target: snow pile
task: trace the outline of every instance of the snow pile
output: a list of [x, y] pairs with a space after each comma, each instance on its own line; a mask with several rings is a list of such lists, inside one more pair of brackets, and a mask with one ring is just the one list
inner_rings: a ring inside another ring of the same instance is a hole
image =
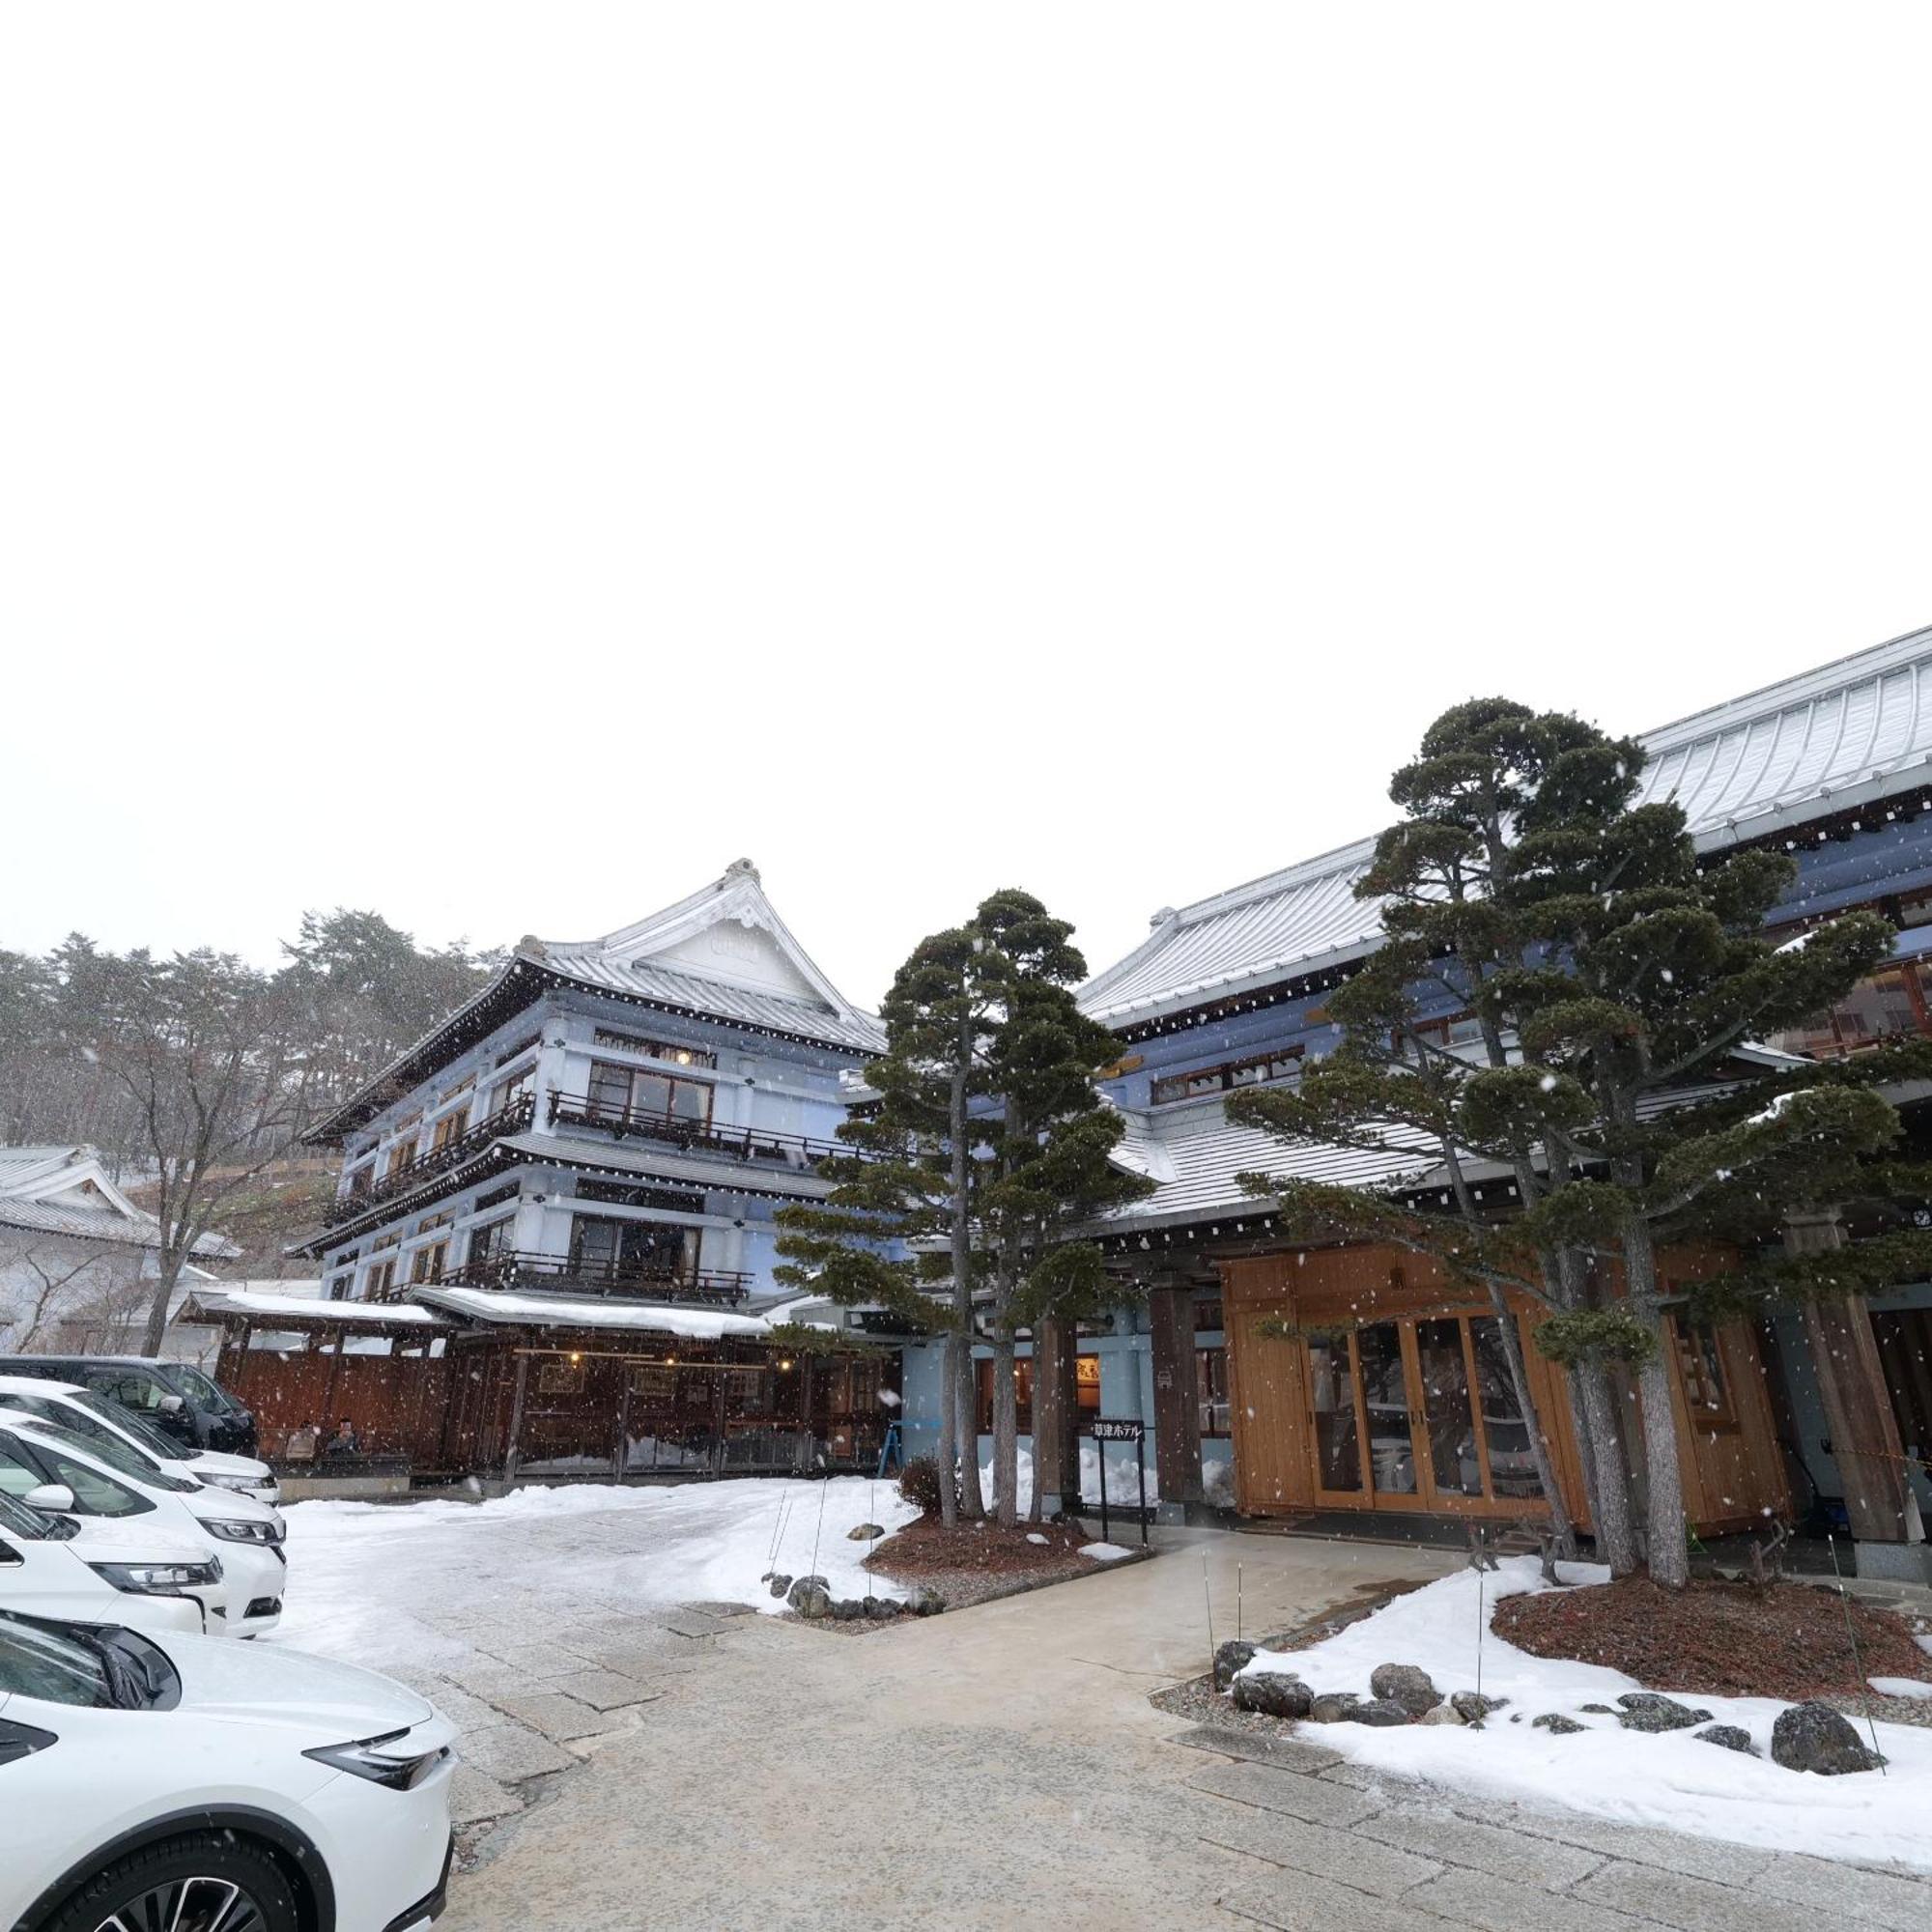
[[[1767, 1756], [1774, 1719], [1788, 1706], [1777, 1700], [1684, 1694], [1685, 1700], [1749, 1733], [1761, 1758], [1698, 1742], [1690, 1730], [1654, 1735], [1623, 1731], [1614, 1717], [1584, 1713], [1583, 1704], [1615, 1705], [1617, 1694], [1643, 1688], [1676, 1693], [1673, 1685], [1646, 1685], [1606, 1666], [1529, 1656], [1487, 1629], [1494, 1602], [1504, 1595], [1545, 1590], [1534, 1557], [1507, 1559], [1493, 1575], [1463, 1571], [1404, 1596], [1328, 1639], [1295, 1652], [1259, 1652], [1245, 1670], [1293, 1672], [1317, 1690], [1371, 1694], [1370, 1674], [1382, 1662], [1419, 1665], [1443, 1694], [1478, 1688], [1478, 1627], [1482, 1626], [1480, 1688], [1485, 1695], [1511, 1699], [1480, 1731], [1455, 1725], [1375, 1728], [1346, 1722], [1302, 1728], [1324, 1745], [1377, 1769], [1428, 1779], [1462, 1796], [1515, 1801], [1539, 1809], [1560, 1806], [1614, 1821], [1839, 1860], [1896, 1861], [1932, 1869], [1932, 1730], [1879, 1722], [1876, 1735], [1889, 1771], [1830, 1777], [1785, 1771]], [[1607, 1582], [1607, 1570], [1565, 1564], [1558, 1573], [1573, 1586]], [[1531, 1720], [1553, 1711], [1586, 1727], [1579, 1735], [1553, 1735]]]
[[565, 1596], [585, 1611], [714, 1601], [742, 1603], [771, 1614], [786, 1608], [758, 1578], [768, 1570], [823, 1575], [834, 1597], [902, 1596], [860, 1566], [882, 1542], [852, 1542], [847, 1531], [868, 1520], [895, 1532], [918, 1517], [891, 1485], [854, 1476], [824, 1481], [740, 1479], [682, 1486], [627, 1488], [586, 1484], [523, 1489], [479, 1504], [444, 1500], [391, 1505], [320, 1499], [287, 1507], [289, 1580], [283, 1622], [270, 1639], [384, 1669], [409, 1665], [433, 1669], [461, 1661], [469, 1647], [438, 1627], [443, 1618], [456, 1628], [495, 1605], [532, 1607], [531, 1642], [543, 1640], [542, 1607]]
[[[1107, 1498], [1111, 1509], [1130, 1509], [1139, 1507], [1139, 1481], [1132, 1444], [1107, 1444]], [[1080, 1440], [1081, 1494], [1085, 1503], [1097, 1506], [1100, 1499], [1100, 1444], [1085, 1436]], [[1031, 1511], [1034, 1481], [1034, 1459], [1024, 1442], [1017, 1451], [1017, 1512], [1024, 1516]], [[996, 1492], [991, 1457], [980, 1463], [982, 1493], [988, 1508], [993, 1508]], [[1151, 1507], [1158, 1498], [1156, 1475], [1150, 1443], [1146, 1473], [1146, 1495]]]
[[1134, 1555], [1138, 1552], [1130, 1548], [1109, 1542], [1094, 1541], [1080, 1547], [1077, 1553], [1083, 1557], [1109, 1564]]

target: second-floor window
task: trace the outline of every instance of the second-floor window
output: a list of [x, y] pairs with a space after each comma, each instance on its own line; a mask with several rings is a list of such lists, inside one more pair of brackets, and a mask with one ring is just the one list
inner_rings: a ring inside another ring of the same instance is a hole
[[1299, 1071], [1304, 1050], [1299, 1046], [1155, 1078], [1151, 1085], [1151, 1104], [1157, 1105], [1221, 1092], [1234, 1091], [1294, 1077]]
[[367, 1273], [365, 1287], [365, 1298], [371, 1300], [385, 1300], [394, 1298], [397, 1264], [396, 1257], [391, 1257], [372, 1263]]
[[447, 1260], [448, 1240], [446, 1236], [416, 1249], [412, 1258], [410, 1279], [412, 1284], [434, 1283], [441, 1280]]
[[701, 1128], [710, 1122], [711, 1089], [708, 1083], [600, 1062], [592, 1064], [589, 1089], [590, 1112], [620, 1118], [655, 1118], [685, 1122]]
[[531, 1064], [491, 1090], [486, 1097], [486, 1114], [491, 1115], [498, 1113], [533, 1092], [536, 1072], [535, 1065]]
[[461, 1136], [469, 1124], [469, 1107], [458, 1106], [437, 1120], [432, 1130], [432, 1151], [440, 1151]]

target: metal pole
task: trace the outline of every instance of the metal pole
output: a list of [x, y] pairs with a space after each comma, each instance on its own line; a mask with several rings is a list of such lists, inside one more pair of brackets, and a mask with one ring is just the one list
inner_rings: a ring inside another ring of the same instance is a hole
[[1141, 1539], [1144, 1548], [1150, 1544], [1146, 1484], [1145, 1448], [1145, 1431], [1136, 1440]]
[[1099, 1469], [1100, 1510], [1103, 1542], [1110, 1541], [1106, 1471], [1105, 1439], [1096, 1436], [1095, 1444]]

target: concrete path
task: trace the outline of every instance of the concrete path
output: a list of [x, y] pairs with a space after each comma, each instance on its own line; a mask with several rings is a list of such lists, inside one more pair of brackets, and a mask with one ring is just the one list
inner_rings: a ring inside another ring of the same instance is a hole
[[[951, 1928], [1307, 1928], [1484, 1927], [1490, 1932], [1790, 1931], [1825, 1924], [1932, 1932], [1932, 1887], [1918, 1880], [1672, 1836], [1446, 1801], [1423, 1788], [1379, 1782], [1316, 1744], [1194, 1731], [1147, 1703], [1148, 1692], [1206, 1667], [1204, 1560], [1220, 1635], [1231, 1634], [1236, 1563], [1241, 1564], [1248, 1631], [1290, 1628], [1362, 1588], [1438, 1575], [1456, 1559], [1435, 1551], [1205, 1534], [1147, 1565], [859, 1637], [746, 1616], [574, 1614], [571, 1606], [476, 1605], [468, 1628], [482, 1659], [518, 1651], [515, 1693], [502, 1667], [473, 1694], [496, 1715], [464, 1747], [503, 1748], [515, 1724], [574, 1768], [516, 1787], [528, 1805], [486, 1840], [481, 1867], [458, 1879], [442, 1932], [832, 1932], [891, 1922]], [[594, 1689], [607, 1697], [640, 1693], [602, 1714], [615, 1728], [571, 1738]]]

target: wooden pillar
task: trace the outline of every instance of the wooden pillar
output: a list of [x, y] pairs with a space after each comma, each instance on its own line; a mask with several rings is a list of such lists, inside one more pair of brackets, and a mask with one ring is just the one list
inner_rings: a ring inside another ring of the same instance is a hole
[[619, 1363], [622, 1378], [615, 1444], [613, 1452], [613, 1476], [621, 1482], [627, 1474], [630, 1423], [634, 1377], [629, 1361]]
[[325, 1439], [333, 1434], [338, 1420], [334, 1405], [339, 1381], [345, 1335], [345, 1329], [336, 1327], [333, 1337], [333, 1350], [323, 1404]]
[[1050, 1500], [1064, 1512], [1077, 1509], [1079, 1479], [1075, 1370], [1077, 1328], [1073, 1321], [1049, 1318], [1035, 1326], [1033, 1343], [1032, 1419], [1036, 1484], [1044, 1509]]
[[1194, 1331], [1194, 1302], [1191, 1287], [1169, 1284], [1153, 1288], [1150, 1298], [1156, 1463], [1159, 1496], [1163, 1503], [1201, 1502], [1204, 1497]]
[[523, 1420], [530, 1357], [527, 1351], [519, 1351], [518, 1356], [503, 1471], [505, 1482], [514, 1481], [517, 1470], [520, 1433]]
[[[1850, 1295], [1807, 1301], [1804, 1307], [1804, 1322], [1854, 1538], [1861, 1543], [1904, 1545], [1907, 1538], [1909, 1492], [1900, 1438], [1865, 1301]], [[1845, 1231], [1834, 1213], [1789, 1217], [1784, 1235], [1786, 1248], [1796, 1254], [1842, 1247]]]

